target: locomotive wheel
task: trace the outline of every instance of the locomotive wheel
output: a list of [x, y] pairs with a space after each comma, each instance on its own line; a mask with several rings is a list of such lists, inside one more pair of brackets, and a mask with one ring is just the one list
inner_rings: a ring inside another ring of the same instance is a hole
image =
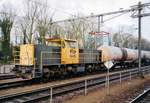
[[24, 79], [32, 79], [32, 74], [29, 74], [25, 73], [27, 74], [23, 74], [20, 76]]

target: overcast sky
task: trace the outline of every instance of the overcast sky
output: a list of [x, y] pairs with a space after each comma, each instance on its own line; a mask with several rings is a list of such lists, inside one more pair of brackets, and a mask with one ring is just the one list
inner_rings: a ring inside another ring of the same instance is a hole
[[[132, 5], [133, 5], [137, 4], [139, 0], [47, 0], [48, 2], [48, 6], [49, 4], [50, 9], [55, 10], [56, 14], [63, 15], [63, 18], [62, 17], [61, 15], [61, 18], [57, 16], [56, 19], [61, 19], [69, 17], [71, 15], [69, 14], [74, 14], [81, 13], [85, 15], [88, 15], [92, 13], [96, 14], [100, 13], [113, 11], [115, 10], [119, 10], [119, 8], [128, 8]], [[13, 4], [16, 9], [18, 9], [18, 11], [21, 11], [23, 8], [23, 4], [25, 0], [0, 0], [0, 4], [6, 3], [7, 2]], [[150, 0], [142, 0], [142, 2], [147, 2]]]
[[[73, 14], [79, 14], [79, 13], [86, 16], [91, 14], [92, 13], [96, 14], [108, 12], [119, 10], [120, 8], [124, 8], [125, 9], [130, 8], [130, 6], [135, 5], [140, 1], [138, 0], [47, 0], [50, 8], [50, 10], [55, 11], [54, 21], [55, 20], [61, 20], [66, 19], [72, 16], [70, 15]], [[118, 25], [119, 24], [131, 25], [135, 25], [135, 29], [136, 27], [137, 19], [135, 19], [131, 18], [129, 14], [126, 15], [121, 17], [121, 18], [113, 20], [113, 23], [108, 22], [107, 24], [106, 22], [106, 26], [110, 27], [112, 26], [114, 27]], [[0, 5], [1, 5], [7, 2], [13, 5], [17, 11], [19, 15], [23, 15], [21, 14], [24, 8], [23, 7], [23, 2], [26, 0], [0, 0]], [[146, 17], [141, 21], [143, 21], [142, 28], [143, 37], [146, 38], [150, 40], [150, 17]], [[141, 0], [142, 3], [145, 3], [150, 2], [150, 0]], [[135, 34], [137, 34], [137, 31], [135, 31]]]

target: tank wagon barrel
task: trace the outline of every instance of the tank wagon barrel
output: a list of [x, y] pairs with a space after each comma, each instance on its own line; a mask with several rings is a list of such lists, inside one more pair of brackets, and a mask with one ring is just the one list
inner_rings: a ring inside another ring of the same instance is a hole
[[[101, 57], [102, 62], [111, 61], [115, 61], [113, 62], [118, 61], [128, 61], [132, 62], [137, 60], [138, 58], [138, 51], [134, 49], [122, 48], [111, 46], [101, 46], [96, 49], [99, 50], [102, 52], [102, 59]], [[150, 52], [148, 51], [142, 51], [141, 54], [141, 58], [145, 58], [150, 59]]]

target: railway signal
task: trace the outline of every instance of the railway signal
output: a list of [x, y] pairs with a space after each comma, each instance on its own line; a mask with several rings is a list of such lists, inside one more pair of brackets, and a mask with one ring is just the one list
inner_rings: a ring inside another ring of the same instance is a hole
[[109, 96], [110, 92], [110, 85], [109, 80], [110, 82], [109, 75], [110, 75], [109, 71], [113, 66], [114, 65], [112, 61], [108, 61], [104, 63], [104, 64], [107, 69], [106, 81], [107, 87], [107, 93]]
[[104, 63], [104, 64], [107, 69], [111, 69], [113, 65], [114, 65], [112, 61], [108, 61]]

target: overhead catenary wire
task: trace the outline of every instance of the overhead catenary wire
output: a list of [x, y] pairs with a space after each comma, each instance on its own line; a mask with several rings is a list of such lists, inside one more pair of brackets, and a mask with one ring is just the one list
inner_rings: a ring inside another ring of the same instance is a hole
[[106, 22], [119, 17], [128, 13], [127, 11], [126, 13], [124, 13], [114, 16], [103, 21], [104, 22]]
[[[100, 16], [104, 16], [116, 14], [121, 13], [126, 13], [136, 11], [138, 9], [136, 5], [131, 6], [131, 9], [128, 9], [116, 11], [113, 12], [103, 13], [95, 15], [86, 16], [80, 17], [76, 15], [70, 13], [57, 8], [53, 8], [49, 6], [46, 4], [44, 4], [40, 2], [32, 0], [30, 0], [28, 1], [34, 2], [40, 5], [47, 6], [52, 9], [56, 10], [69, 15], [74, 17], [76, 17], [72, 19], [68, 19], [55, 21], [52, 23], [56, 23], [67, 22], [72, 21], [80, 19], [85, 19], [92, 18]], [[150, 3], [146, 3], [142, 4], [142, 7], [146, 7], [150, 6]], [[0, 12], [0, 14], [10, 14], [5, 12], [4, 12]], [[16, 14], [15, 16], [17, 16]], [[113, 17], [112, 18], [113, 20]]]
[[80, 19], [84, 19], [93, 18], [101, 16], [113, 15], [114, 14], [122, 13], [134, 11], [137, 10], [135, 8], [131, 8], [131, 9], [122, 10], [111, 12], [98, 14], [97, 15], [93, 15], [81, 17], [76, 18], [72, 19], [69, 19], [61, 20], [53, 22], [53, 23], [57, 23], [64, 22], [72, 21]]
[[[84, 19], [93, 18], [100, 16], [112, 15], [115, 14], [122, 13], [126, 13], [134, 11], [138, 10], [137, 9], [137, 7], [135, 6], [131, 6], [131, 9], [121, 10], [112, 12], [97, 14], [98, 15], [93, 15], [81, 17], [78, 16], [67, 12], [59, 9], [57, 8], [53, 8], [49, 6], [46, 4], [44, 4], [40, 2], [32, 0], [30, 0], [28, 1], [34, 2], [38, 4], [43, 6], [47, 6], [52, 9], [62, 12], [71, 16], [76, 17], [72, 19], [70, 19], [60, 20], [52, 22], [52, 24], [55, 23], [68, 22], [80, 19]], [[105, 22], [111, 20], [115, 18], [117, 18], [117, 16], [113, 16], [115, 17], [111, 17], [110, 19], [103, 21]], [[150, 5], [150, 3], [145, 3], [145, 4], [144, 6], [144, 3], [143, 6], [145, 7], [145, 5], [149, 5]], [[0, 12], [1, 14], [5, 14], [3, 13], [7, 14], [4, 12]], [[124, 14], [119, 14], [118, 17], [122, 15]], [[92, 20], [91, 22], [93, 23]]]

